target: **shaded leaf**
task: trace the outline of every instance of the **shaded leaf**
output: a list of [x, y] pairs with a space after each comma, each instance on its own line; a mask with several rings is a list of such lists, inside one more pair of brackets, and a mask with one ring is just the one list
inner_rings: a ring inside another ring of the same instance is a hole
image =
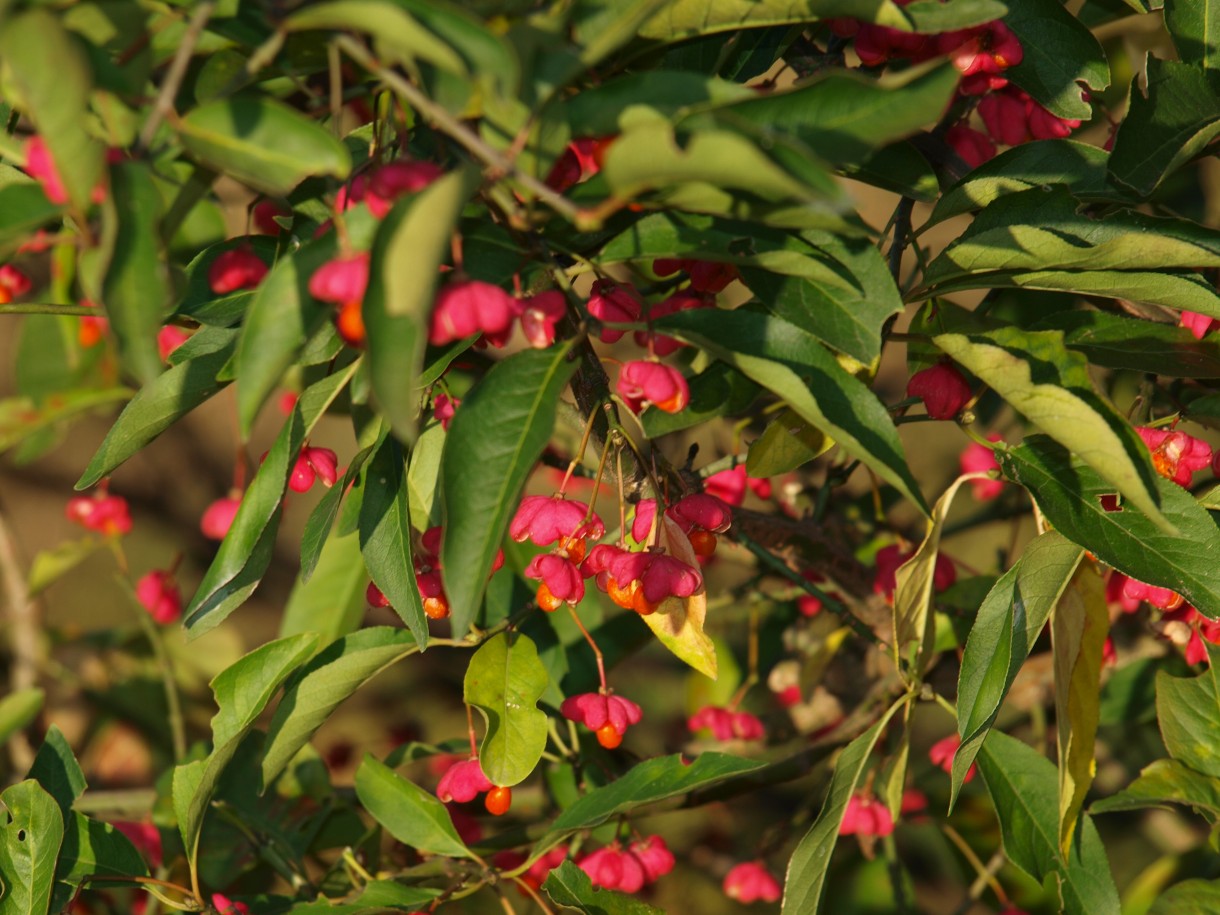
[[816, 820], [797, 846], [789, 861], [782, 903], [783, 915], [804, 915], [818, 910], [832, 854], [847, 806], [868, 764], [873, 748], [894, 713], [907, 705], [905, 698], [891, 706], [874, 725], [850, 742], [837, 757], [826, 798]]
[[379, 52], [397, 62], [422, 60], [452, 72], [465, 74], [466, 68], [460, 56], [448, 45], [414, 19], [402, 5], [384, 0], [334, 0], [315, 4], [297, 11], [285, 19], [281, 27], [287, 31], [314, 30], [364, 31], [377, 40]]
[[1057, 847], [1057, 777], [1054, 765], [1024, 743], [999, 731], [993, 731], [988, 737], [978, 758], [980, 770], [999, 816], [1004, 850], [1011, 862], [1040, 882], [1053, 875], [1057, 881], [1062, 911], [1070, 915], [1093, 915], [1100, 912], [1119, 912], [1120, 905], [1105, 848], [1090, 817], [1082, 816], [1078, 839], [1072, 843], [1070, 856], [1065, 860]]
[[1220, 821], [1220, 779], [1198, 772], [1185, 763], [1174, 759], [1159, 759], [1142, 769], [1138, 777], [1117, 793], [1094, 802], [1089, 809], [1093, 814], [1158, 807], [1176, 804], [1192, 807], [1214, 825]]
[[750, 444], [746, 462], [747, 475], [756, 478], [766, 478], [790, 472], [821, 455], [833, 447], [835, 442], [790, 408], [785, 408], [766, 425], [761, 436]]
[[1006, 328], [974, 335], [940, 334], [932, 340], [943, 351], [989, 385], [1014, 408], [1079, 457], [1113, 485], [1124, 497], [1168, 531], [1173, 527], [1159, 509], [1160, 498], [1153, 480], [1157, 479], [1147, 449], [1126, 419], [1096, 394], [1083, 356], [1065, 349], [1062, 334], [1055, 332], [1029, 332], [1014, 328]]
[[1004, 475], [1029, 489], [1044, 514], [1058, 532], [1131, 578], [1177, 591], [1199, 611], [1210, 618], [1220, 617], [1220, 570], [1206, 558], [1220, 551], [1220, 533], [1206, 510], [1178, 484], [1156, 477], [1162, 512], [1179, 533], [1169, 534], [1132, 504], [1123, 504], [1118, 511], [1107, 511], [1101, 500], [1114, 498], [1114, 486], [1045, 436], [1028, 436], [1021, 446], [996, 453]]
[[304, 583], [310, 580], [325, 548], [339, 513], [342, 501], [350, 486], [358, 477], [373, 451], [373, 445], [362, 449], [353, 456], [343, 476], [324, 493], [307, 520], [301, 538], [301, 555], [300, 580]]
[[516, 785], [531, 774], [539, 761], [547, 741], [547, 715], [536, 706], [549, 684], [549, 676], [540, 659], [533, 641], [525, 635], [500, 633], [485, 642], [472, 656], [464, 678], [464, 701], [480, 709], [488, 726], [478, 754], [483, 771], [494, 784], [504, 786]]
[[1220, 676], [1215, 667], [1220, 663], [1220, 648], [1205, 642], [1209, 661], [1207, 669], [1197, 677], [1185, 678], [1174, 677], [1164, 671], [1158, 671], [1156, 685], [1156, 708], [1162, 737], [1170, 756], [1204, 775], [1220, 778]]
[[418, 650], [409, 631], [387, 627], [372, 627], [359, 630], [336, 640], [307, 663], [286, 689], [268, 727], [262, 764], [263, 788], [270, 785], [329, 716], [332, 711], [371, 678], [404, 657]]
[[343, 179], [352, 168], [348, 149], [327, 130], [286, 105], [267, 97], [237, 96], [206, 103], [186, 113], [177, 123], [181, 141], [188, 154], [203, 164], [229, 175], [256, 190], [275, 196], [285, 195], [306, 177], [325, 175]]
[[1085, 25], [1056, 0], [1023, 0], [1012, 5], [1003, 20], [1020, 40], [1024, 54], [1020, 64], [1005, 71], [1004, 75], [1057, 117], [1087, 120], [1092, 117], [1092, 109], [1082, 96], [1082, 86], [1096, 94], [1110, 86], [1110, 72], [1106, 56], [1099, 41]]
[[1168, 371], [1177, 378], [1220, 378], [1220, 341], [1209, 337], [1200, 340], [1183, 327], [1098, 311], [1068, 311], [1049, 316], [1037, 322], [1034, 330], [1058, 330], [1063, 332], [1064, 343], [1068, 348], [1082, 352], [1091, 363], [1105, 367], [1158, 374]]
[[0, 256], [6, 257], [27, 240], [33, 232], [61, 213], [61, 208], [49, 202], [38, 184], [21, 182], [8, 184], [0, 188]]
[[997, 581], [980, 606], [964, 648], [958, 682], [957, 713], [961, 743], [953, 759], [950, 809], [956, 802], [966, 776], [995, 721], [1003, 701], [1083, 557], [1084, 550], [1053, 530], [1040, 535], [1026, 547], [1022, 557]]
[[1201, 915], [1220, 910], [1220, 881], [1209, 881], [1201, 879], [1188, 879], [1170, 886], [1159, 894], [1148, 911], [1148, 915]]
[[563, 907], [576, 909], [589, 915], [659, 915], [663, 911], [625, 894], [594, 887], [588, 875], [571, 860], [566, 860], [550, 871], [542, 887], [554, 903]]
[[1220, 69], [1220, 7], [1215, 0], [1165, 0], [1164, 11], [1164, 21], [1181, 61], [1190, 64], [1198, 64], [1207, 69]]
[[466, 633], [480, 605], [492, 564], [519, 500], [524, 483], [550, 437], [560, 395], [577, 366], [568, 360], [568, 346], [520, 352], [495, 365], [467, 396], [452, 420], [442, 455], [441, 483], [444, 529], [441, 555], [446, 596], [451, 603], [453, 635], [460, 637]]
[[128, 837], [109, 824], [89, 818], [78, 812], [66, 811], [64, 815], [67, 826], [62, 844], [51, 908], [52, 912], [60, 911], [70, 900], [78, 887], [89, 878], [128, 878], [148, 876], [148, 866]]
[[49, 729], [43, 743], [40, 747], [30, 768], [29, 777], [35, 780], [56, 802], [65, 816], [87, 787], [85, 776], [66, 739], [57, 725], [52, 725]]
[[364, 807], [394, 838], [424, 854], [438, 854], [454, 857], [470, 857], [470, 853], [459, 837], [448, 810], [440, 800], [399, 775], [367, 753], [356, 773], [355, 784], [357, 796]]

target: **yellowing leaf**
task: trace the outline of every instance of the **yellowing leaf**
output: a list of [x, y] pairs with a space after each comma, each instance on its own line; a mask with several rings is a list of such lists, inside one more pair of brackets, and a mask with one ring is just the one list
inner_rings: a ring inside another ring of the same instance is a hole
[[1067, 855], [1077, 821], [1095, 774], [1094, 746], [1099, 719], [1100, 673], [1104, 644], [1109, 628], [1104, 584], [1095, 564], [1087, 562], [1078, 567], [1070, 583], [1061, 596], [1052, 616], [1052, 631], [1059, 766], [1059, 843], [1062, 854]]
[[[707, 606], [706, 591], [701, 589], [687, 599], [671, 597], [662, 602], [654, 613], [641, 617], [664, 645], [675, 655], [693, 668], [714, 680], [719, 675], [714, 642], [704, 631]], [[671, 555], [694, 568], [699, 568], [698, 561], [689, 540], [678, 525], [667, 516], [661, 514], [661, 542]]]

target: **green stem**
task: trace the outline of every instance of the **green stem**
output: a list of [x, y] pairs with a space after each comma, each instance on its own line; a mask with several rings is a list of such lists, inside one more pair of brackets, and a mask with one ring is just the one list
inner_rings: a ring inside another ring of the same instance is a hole
[[13, 303], [11, 304], [0, 305], [0, 315], [58, 315], [81, 316], [98, 316], [102, 314], [99, 309], [92, 307], [77, 305], [53, 303]]

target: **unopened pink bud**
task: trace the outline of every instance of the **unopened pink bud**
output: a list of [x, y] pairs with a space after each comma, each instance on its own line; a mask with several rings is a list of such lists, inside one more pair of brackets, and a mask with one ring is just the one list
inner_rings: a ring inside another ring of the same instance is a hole
[[308, 286], [310, 294], [318, 300], [338, 305], [362, 300], [367, 286], [369, 271], [369, 254], [366, 252], [343, 258], [337, 258], [327, 262], [317, 269], [311, 277]]
[[140, 602], [156, 622], [163, 625], [174, 622], [180, 617], [182, 610], [182, 600], [180, 591], [173, 577], [173, 573], [167, 570], [155, 570], [148, 573], [139, 580], [136, 586], [136, 595]]

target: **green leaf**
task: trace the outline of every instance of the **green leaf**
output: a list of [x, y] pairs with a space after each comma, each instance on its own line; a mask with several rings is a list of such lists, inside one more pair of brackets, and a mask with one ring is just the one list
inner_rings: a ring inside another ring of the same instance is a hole
[[1070, 856], [1065, 860], [1057, 847], [1057, 777], [1054, 765], [1026, 744], [999, 731], [992, 731], [979, 754], [979, 767], [999, 817], [1005, 852], [1012, 863], [1040, 882], [1053, 875], [1057, 879], [1061, 910], [1069, 915], [1095, 915], [1102, 912], [1119, 912], [1120, 905], [1105, 848], [1090, 817], [1082, 816], [1077, 840], [1072, 843]]
[[45, 694], [43, 688], [29, 687], [11, 692], [0, 699], [0, 744], [6, 743], [12, 735], [28, 726], [37, 716], [44, 704]]
[[928, 508], [908, 467], [897, 432], [886, 408], [866, 385], [847, 372], [814, 337], [783, 319], [740, 309], [732, 311], [712, 310], [680, 313], [658, 320], [656, 328], [706, 350], [786, 401], [797, 414], [834, 439], [848, 453], [865, 463], [926, 513]]
[[1126, 419], [1097, 395], [1092, 385], [1085, 358], [1064, 348], [1062, 334], [1055, 332], [1028, 332], [1012, 327], [977, 335], [940, 334], [932, 340], [944, 352], [993, 388], [1006, 402], [1057, 441], [1068, 448], [1113, 485], [1127, 499], [1167, 531], [1173, 527], [1162, 514], [1155, 475], [1147, 449]]
[[1090, 30], [1056, 0], [1024, 0], [1013, 4], [1003, 22], [1018, 36], [1024, 53], [1022, 62], [1006, 71], [1006, 76], [1057, 117], [1090, 120], [1093, 110], [1082, 96], [1082, 85], [1096, 95], [1109, 86], [1110, 72], [1104, 51]]
[[1220, 617], [1220, 569], [1206, 557], [1220, 554], [1220, 533], [1206, 510], [1178, 484], [1156, 477], [1162, 512], [1179, 533], [1169, 534], [1133, 504], [1123, 504], [1119, 511], [1106, 511], [1101, 499], [1114, 497], [1114, 486], [1061, 447], [1043, 436], [1029, 436], [1020, 447], [996, 453], [1004, 475], [1029, 489], [1048, 520], [1058, 532], [1131, 578], [1177, 591], [1200, 612], [1210, 618]]
[[362, 449], [353, 456], [342, 478], [329, 488], [318, 502], [306, 523], [301, 538], [300, 582], [307, 583], [313, 575], [340, 511], [342, 500], [349, 487], [359, 476], [362, 469], [374, 450], [374, 445]]
[[952, 65], [942, 64], [931, 69], [918, 68], [894, 80], [879, 82], [848, 71], [831, 71], [797, 87], [750, 98], [715, 112], [721, 121], [731, 127], [740, 117], [769, 130], [791, 134], [799, 139], [818, 156], [836, 166], [864, 162], [875, 149], [904, 138], [937, 121], [956, 92], [961, 75]]
[[441, 482], [444, 528], [441, 556], [446, 594], [450, 602], [454, 637], [465, 635], [480, 605], [495, 556], [516, 508], [524, 483], [551, 436], [560, 396], [577, 366], [568, 359], [568, 345], [517, 353], [494, 366], [467, 396], [452, 420], [442, 455]]
[[[45, 143], [72, 204], [80, 212], [88, 211], [93, 190], [103, 175], [103, 156], [101, 144], [89, 136], [86, 126], [93, 76], [85, 49], [50, 9], [40, 8], [8, 16], [0, 33], [0, 59], [4, 60], [10, 98], [34, 124]], [[35, 203], [35, 213], [43, 207]]]
[[1062, 594], [1053, 614], [1051, 628], [1054, 671], [1059, 784], [1059, 841], [1061, 854], [1068, 855], [1073, 834], [1096, 770], [1094, 751], [1100, 712], [1100, 683], [1104, 644], [1110, 629], [1104, 583], [1095, 566], [1090, 563], [1079, 566], [1069, 585]]
[[439, 799], [402, 777], [367, 753], [356, 773], [355, 784], [357, 796], [364, 807], [394, 838], [422, 853], [443, 855], [451, 857], [472, 857], [459, 837], [448, 810]]
[[126, 836], [109, 824], [89, 818], [78, 812], [65, 810], [66, 826], [57, 869], [51, 911], [56, 913], [66, 907], [78, 887], [88, 879], [93, 877], [117, 879], [148, 876], [148, 867], [142, 856]]
[[1220, 881], [1209, 881], [1201, 879], [1189, 879], [1173, 885], [1158, 894], [1147, 915], [1203, 915], [1220, 910]]
[[765, 478], [785, 474], [816, 458], [833, 447], [834, 441], [790, 408], [786, 408], [768, 422], [761, 436], [750, 444], [746, 462], [747, 475], [756, 478]]
[[161, 200], [150, 169], [146, 164], [128, 160], [111, 168], [111, 190], [103, 206], [104, 233], [114, 239], [103, 283], [102, 296], [110, 326], [118, 342], [119, 354], [126, 368], [144, 383], [150, 382], [161, 372], [162, 364], [157, 344], [157, 335], [169, 306], [171, 290], [165, 252], [160, 242], [159, 228]]
[[464, 678], [464, 702], [480, 709], [488, 726], [478, 755], [483, 771], [494, 784], [504, 786], [517, 785], [532, 773], [541, 757], [547, 741], [547, 715], [536, 706], [549, 684], [549, 677], [532, 640], [525, 635], [500, 633], [485, 642], [471, 658]]
[[[411, 445], [416, 437], [419, 380], [428, 333], [428, 324], [440, 268], [448, 254], [453, 231], [462, 208], [479, 181], [479, 173], [471, 166], [446, 174], [419, 193], [398, 201], [380, 226], [372, 246], [368, 287], [362, 303], [363, 319], [366, 327], [370, 376], [377, 403], [399, 439]], [[409, 262], [411, 270], [402, 269]]]
[[833, 851], [847, 806], [869, 762], [869, 758], [879, 737], [894, 714], [906, 705], [905, 698], [890, 706], [878, 721], [844, 748], [836, 761], [826, 798], [816, 820], [797, 846], [789, 861], [782, 904], [783, 915], [801, 915], [817, 912]]
[[173, 793], [179, 828], [191, 871], [195, 870], [204, 818], [221, 775], [236, 753], [241, 742], [287, 677], [308, 659], [318, 643], [315, 633], [304, 633], [266, 643], [232, 664], [214, 678], [211, 684], [218, 710], [211, 723], [213, 750], [206, 758], [175, 768]]
[[418, 529], [426, 530], [441, 523], [440, 503], [437, 498], [442, 456], [447, 433], [439, 423], [432, 423], [423, 430], [411, 451], [407, 473], [409, 515]]
[[937, 501], [927, 522], [925, 537], [912, 555], [897, 569], [893, 603], [894, 636], [892, 646], [894, 660], [903, 676], [911, 683], [920, 681], [933, 653], [935, 641], [933, 597], [933, 582], [942, 530], [953, 501], [961, 486], [977, 476], [969, 473], [956, 478]]
[[336, 640], [316, 655], [286, 689], [268, 728], [262, 764], [263, 785], [268, 787], [331, 714], [334, 709], [376, 674], [418, 650], [409, 631], [387, 627], [372, 627], [359, 630]]
[[412, 554], [405, 459], [401, 446], [394, 438], [386, 437], [374, 451], [365, 474], [364, 492], [359, 515], [359, 539], [361, 551], [371, 578], [409, 628], [421, 650], [426, 649], [429, 633], [420, 593], [415, 577]]
[[1200, 340], [1183, 327], [1098, 311], [1069, 311], [1052, 315], [1037, 322], [1032, 329], [1063, 331], [1065, 345], [1084, 354], [1090, 363], [1104, 367], [1157, 374], [1167, 371], [1176, 378], [1220, 378], [1220, 342], [1211, 337]]
[[1146, 66], [1147, 86], [1146, 95], [1133, 81], [1128, 112], [1116, 134], [1108, 166], [1113, 178], [1145, 197], [1150, 196], [1164, 178], [1200, 153], [1220, 131], [1220, 72], [1188, 63], [1161, 60], [1149, 55]]
[[467, 70], [461, 57], [448, 45], [414, 19], [401, 5], [387, 0], [335, 0], [315, 4], [296, 12], [283, 21], [282, 28], [287, 31], [316, 30], [362, 31], [376, 39], [379, 53], [395, 62], [423, 60], [448, 71], [464, 75]]
[[[669, 597], [661, 601], [654, 612], [643, 617], [643, 621], [669, 651], [696, 670], [713, 680], [718, 678], [718, 661], [715, 644], [704, 629], [707, 611], [707, 591], [702, 585], [696, 592], [685, 598]], [[693, 568], [698, 566], [698, 559], [688, 538], [679, 525], [663, 513], [660, 519], [659, 543], [669, 554]]]
[[409, 886], [390, 880], [375, 880], [365, 884], [359, 895], [347, 902], [338, 903], [327, 900], [308, 903], [297, 903], [287, 915], [380, 915], [387, 911], [417, 911], [442, 894], [442, 890], [429, 887]]
[[611, 783], [592, 790], [578, 799], [555, 819], [550, 830], [536, 848], [550, 847], [567, 835], [585, 829], [590, 829], [637, 808], [699, 789], [707, 788], [731, 778], [764, 767], [763, 761], [745, 759], [716, 752], [703, 752], [690, 764], [679, 754], [645, 760]]
[[625, 894], [594, 887], [588, 875], [571, 860], [566, 860], [550, 871], [542, 887], [556, 905], [578, 910], [589, 915], [663, 915], [663, 911]]
[[747, 87], [731, 81], [684, 70], [650, 69], [645, 72], [629, 73], [588, 88], [557, 104], [563, 120], [568, 124], [573, 136], [609, 136], [617, 134], [624, 128], [622, 120], [635, 105], [646, 105], [676, 120], [692, 110], [698, 111], [754, 97], [755, 93]]
[[1004, 196], [1050, 185], [1067, 185], [1077, 199], [1104, 200], [1121, 198], [1119, 191], [1111, 184], [1107, 170], [1108, 153], [1094, 145], [1067, 139], [1051, 139], [1029, 142], [1009, 149], [973, 170], [940, 197], [926, 226], [985, 207]]
[[957, 713], [961, 742], [953, 761], [950, 809], [956, 803], [963, 781], [993, 725], [1003, 701], [1083, 557], [1084, 550], [1054, 530], [1040, 535], [1026, 547], [1022, 557], [997, 581], [980, 606], [964, 648], [958, 682]]
[[359, 364], [358, 360], [317, 382], [302, 392], [291, 414], [244, 495], [231, 527], [184, 614], [184, 622], [189, 638], [197, 637], [222, 622], [257, 586], [269, 564], [288, 480], [303, 443], [316, 423], [350, 379]]
[[1185, 763], [1174, 759], [1159, 759], [1142, 769], [1138, 777], [1117, 793], [1094, 802], [1089, 809], [1092, 814], [1160, 807], [1177, 804], [1191, 807], [1207, 818], [1212, 826], [1220, 821], [1220, 779], [1198, 772]]
[[61, 214], [61, 208], [47, 200], [39, 185], [31, 183], [13, 183], [0, 187], [0, 256], [7, 257], [28, 240], [34, 231]]
[[1198, 64], [1207, 69], [1220, 69], [1220, 7], [1215, 0], [1165, 0], [1164, 13], [1165, 25], [1177, 51], [1179, 60], [1188, 64]]
[[1055, 268], [1088, 270], [1193, 269], [1220, 265], [1220, 232], [1183, 219], [1147, 216], [1131, 210], [1115, 210], [1099, 220], [1080, 210], [1080, 205], [1065, 187], [1022, 191], [1002, 197], [982, 211], [968, 229], [929, 266], [923, 282], [930, 287], [965, 274], [992, 271], [1037, 271]]
[[1210, 664], [1203, 673], [1193, 678], [1176, 678], [1163, 671], [1158, 671], [1156, 687], [1158, 720], [1165, 745], [1171, 757], [1208, 776], [1220, 777], [1220, 676], [1213, 665], [1220, 664], [1220, 649], [1205, 642]]
[[111, 473], [126, 460], [137, 453], [180, 418], [222, 390], [228, 383], [218, 379], [219, 373], [232, 356], [234, 345], [230, 344], [214, 352], [177, 364], [148, 383], [129, 402], [111, 428], [76, 485], [77, 490], [87, 489]]
[[311, 631], [319, 636], [318, 647], [323, 647], [357, 628], [366, 608], [365, 597], [367, 577], [357, 536], [330, 537], [321, 550], [316, 569], [307, 581], [302, 577], [295, 583], [289, 596], [280, 630], [280, 638]]
[[304, 179], [311, 176], [332, 176], [343, 180], [352, 168], [348, 149], [328, 131], [288, 106], [266, 97], [241, 96], [209, 102], [185, 114], [177, 123], [181, 141], [188, 154], [204, 165], [231, 176], [254, 189], [273, 196], [284, 196]]
[[36, 755], [28, 775], [53, 797], [65, 816], [87, 787], [85, 776], [62, 732], [56, 725], [52, 725]]
[[7, 809], [7, 815], [0, 815], [0, 868], [3, 910], [6, 915], [47, 915], [51, 901], [57, 860], [64, 834], [63, 815], [55, 800], [31, 778], [6, 789], [0, 796], [0, 807]]
[[40, 593], [106, 545], [106, 540], [91, 536], [79, 540], [63, 542], [51, 550], [43, 550], [36, 554], [31, 562], [30, 573], [26, 588], [28, 596], [33, 597]]
[[756, 28], [775, 25], [806, 23], [820, 19], [843, 16], [900, 29], [932, 33], [973, 26], [1004, 16], [1008, 8], [996, 0], [959, 0], [947, 5], [931, 2], [917, 2], [903, 7], [889, 0], [720, 0], [710, 5], [704, 0], [672, 0], [639, 30], [642, 37], [676, 42], [694, 36], [741, 28]]

